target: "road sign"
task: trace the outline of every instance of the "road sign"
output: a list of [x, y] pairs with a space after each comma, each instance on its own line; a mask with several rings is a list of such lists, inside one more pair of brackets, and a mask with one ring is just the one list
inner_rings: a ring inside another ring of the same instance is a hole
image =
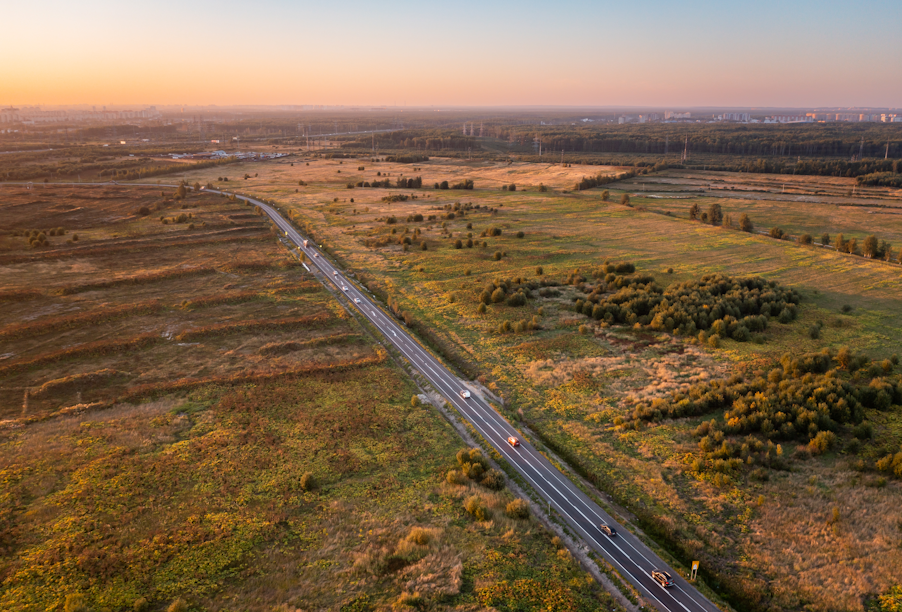
[[697, 575], [697, 571], [699, 567], [699, 561], [694, 561], [692, 562], [691, 571], [691, 575], [690, 579], [693, 581], [695, 580]]

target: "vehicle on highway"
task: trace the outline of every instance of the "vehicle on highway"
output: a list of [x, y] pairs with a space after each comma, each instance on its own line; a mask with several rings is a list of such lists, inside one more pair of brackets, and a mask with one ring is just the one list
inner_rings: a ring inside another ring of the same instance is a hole
[[462, 398], [465, 399], [469, 399], [471, 394], [468, 390], [461, 390], [459, 393]]
[[651, 570], [651, 577], [657, 582], [664, 588], [672, 587], [674, 584], [671, 575], [667, 572], [656, 569]]
[[314, 257], [318, 257], [318, 253], [314, 253], [313, 255]]
[[520, 446], [520, 442], [518, 438], [511, 435], [508, 439], [508, 443], [513, 447], [517, 447]]
[[609, 525], [602, 523], [600, 526], [600, 530], [605, 534], [610, 537], [614, 537], [616, 535], [616, 531], [609, 526]]
[[346, 286], [342, 286], [342, 290], [344, 291], [348, 291], [348, 287]]
[[306, 249], [308, 246], [308, 242], [310, 242], [306, 239], [303, 241], [303, 245]]
[[338, 272], [334, 270], [333, 271], [333, 276], [338, 276]]
[[359, 304], [360, 303], [360, 299], [358, 298], [354, 298], [354, 302], [355, 304]]

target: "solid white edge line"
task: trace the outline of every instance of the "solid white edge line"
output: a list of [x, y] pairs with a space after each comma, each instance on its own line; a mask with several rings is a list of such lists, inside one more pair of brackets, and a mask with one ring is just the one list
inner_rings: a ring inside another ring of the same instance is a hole
[[[575, 511], [579, 513], [589, 524], [594, 526], [594, 521], [585, 515], [574, 503], [567, 494], [563, 493], [541, 473], [539, 468], [526, 460], [526, 466], [532, 469], [532, 471], [536, 472], [536, 476], [545, 481], [561, 498], [569, 503]], [[585, 535], [595, 543], [597, 547], [601, 552], [605, 552], [604, 547], [563, 508], [558, 502], [553, 500], [549, 496], [546, 500], [555, 505], [563, 513], [570, 519], [572, 525], [576, 528], [585, 533]], [[427, 366], [437, 378], [450, 392], [451, 397], [445, 399], [450, 399], [451, 403], [463, 413], [466, 413], [466, 408], [470, 408], [470, 406], [461, 407], [456, 400], [451, 384], [441, 375], [434, 370], [428, 363]], [[268, 216], [275, 221], [277, 226], [284, 229], [284, 226], [276, 219], [281, 219], [281, 216], [268, 205], [251, 198], [241, 198], [252, 202], [264, 209], [269, 209]], [[669, 608], [649, 591], [637, 578], [618, 561], [611, 556], [611, 561], [615, 562], [619, 566], [632, 577], [637, 584], [635, 586], [640, 587], [648, 591], [648, 595], [663, 606], [665, 609], [669, 610]], [[542, 460], [548, 461], [543, 456], [538, 455], [537, 459], [540, 466], [550, 473], [554, 479], [558, 481], [571, 494], [570, 487], [574, 486], [571, 482], [569, 487], [565, 482], [561, 480], [560, 475], [556, 474], [558, 470], [554, 469], [548, 469], [547, 466], [542, 465]], [[499, 420], [499, 416], [490, 406], [486, 408], [480, 405], [478, 401], [474, 404], [483, 411], [488, 413], [490, 419], [496, 422], [494, 423], [503, 429], [505, 428]], [[504, 438], [504, 435], [497, 430], [479, 411], [471, 410], [474, 415], [479, 417], [483, 422], [494, 434], [500, 438]], [[645, 570], [640, 566], [621, 548], [609, 538], [604, 539], [613, 544], [618, 551], [628, 559], [640, 570], [644, 572]], [[503, 451], [504, 455], [513, 463], [513, 456], [503, 443], [497, 446], [495, 450]], [[586, 504], [584, 500], [580, 499], [578, 500], [593, 514], [598, 518], [604, 520], [591, 506], [590, 504]], [[647, 562], [652, 565], [655, 565], [650, 561], [625, 538], [624, 539], [625, 543], [631, 547], [635, 551]], [[394, 329], [401, 329], [393, 321], [389, 321], [386, 317], [386, 321], [394, 336], [398, 337]], [[394, 343], [404, 353], [410, 363], [413, 364], [413, 360], [411, 356], [407, 354], [407, 351], [395, 341], [390, 338], [387, 338]], [[290, 227], [291, 233], [298, 237], [290, 236], [298, 247], [302, 246], [298, 243], [303, 239]], [[521, 471], [538, 490], [544, 492], [544, 487], [540, 486], [534, 479]], [[665, 589], [664, 589], [674, 600], [678, 604], [687, 612], [691, 612], [684, 605]], [[702, 606], [684, 590], [677, 585], [674, 585], [682, 592], [698, 605]], [[327, 272], [331, 269], [331, 266], [322, 262]], [[333, 284], [340, 288], [335, 279], [335, 275], [333, 275]], [[431, 362], [433, 360], [432, 355], [425, 353]], [[359, 294], [368, 302], [370, 301], [358, 291]], [[527, 449], [525, 456], [531, 456], [531, 454]], [[445, 369], [437, 362], [435, 363], [441, 369]], [[270, 211], [277, 216], [275, 218], [269, 213]], [[364, 315], [370, 318], [365, 312], [361, 309]], [[424, 360], [418, 355], [417, 357], [422, 361]], [[377, 328], [384, 332], [377, 324]], [[402, 329], [402, 336], [406, 334]], [[454, 376], [449, 374], [450, 377], [455, 378]], [[525, 469], [521, 465], [521, 470]], [[509, 426], [505, 420], [505, 424]], [[398, 341], [403, 342], [403, 339]], [[475, 422], [474, 425], [478, 426]]]

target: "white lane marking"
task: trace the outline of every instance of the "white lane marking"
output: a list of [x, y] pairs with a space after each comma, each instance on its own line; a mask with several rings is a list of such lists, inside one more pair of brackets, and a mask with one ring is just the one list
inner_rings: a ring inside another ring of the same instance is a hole
[[[570, 500], [568, 496], [563, 493], [546, 478], [537, 467], [528, 462], [527, 461], [527, 466], [537, 473], [536, 474], [557, 492], [559, 496], [570, 504], [589, 524], [594, 526], [594, 522], [590, 519]], [[586, 534], [603, 552], [604, 547], [577, 522], [573, 518], [559, 503], [549, 498], [549, 501], [552, 501], [563, 512], [568, 516], [577, 528], [586, 533]], [[450, 383], [442, 376], [437, 373], [431, 366], [427, 365], [427, 366], [439, 380], [441, 382], [452, 392], [452, 402], [465, 413], [465, 410], [459, 406], [457, 406], [457, 402], [453, 399], [453, 390]], [[487, 412], [491, 420], [502, 429], [505, 429], [503, 425], [498, 421], [498, 416], [493, 409], [489, 408], [487, 409], [477, 404], [477, 405], [483, 412]], [[498, 430], [493, 427], [481, 412], [476, 410], [472, 410], [473, 414], [483, 421], [487, 427], [500, 437], [504, 436], [498, 432]], [[541, 457], [536, 457], [540, 460], [538, 462], [540, 466], [553, 475], [554, 479], [560, 481], [558, 474], [553, 473], [557, 470], [552, 470], [545, 466], [541, 460]], [[637, 566], [637, 568], [642, 569], [622, 548], [615, 544], [614, 545], [623, 555]], [[638, 583], [637, 586], [640, 586], [645, 589], [644, 585], [641, 585], [632, 573], [624, 567], [612, 557], [612, 560], [616, 562], [625, 571]], [[580, 499], [580, 502], [587, 506], [588, 510], [599, 518], [603, 518], [588, 504], [586, 504], [584, 500]], [[625, 540], [627, 544], [643, 557], [647, 562], [651, 563], [647, 558], [626, 540]], [[499, 450], [503, 449], [504, 454], [510, 457], [511, 455], [503, 445], [498, 445]], [[539, 485], [539, 484], [526, 474], [523, 475], [527, 476], [541, 491], [545, 488]], [[649, 595], [663, 606], [667, 609], [667, 607], [649, 592]], [[690, 611], [680, 602], [674, 598], [675, 601], [688, 612]], [[392, 334], [397, 338], [397, 333], [392, 328]], [[699, 603], [686, 593], [694, 603], [698, 604]], [[433, 361], [430, 355], [426, 354], [430, 361]], [[568, 493], [571, 493], [570, 489], [565, 486]], [[418, 357], [422, 363], [423, 358], [418, 355]], [[436, 362], [437, 366], [442, 369], [441, 365]], [[529, 451], [524, 456], [530, 456]], [[277, 223], [278, 227], [283, 227], [283, 226]], [[680, 588], [680, 592], [686, 592]], [[406, 356], [406, 351], [402, 350]], [[326, 267], [327, 272], [330, 268]], [[262, 205], [267, 208], [269, 208], [268, 206]], [[336, 281], [336, 287], [338, 284]], [[561, 484], [565, 484], [562, 481]], [[259, 202], [258, 205], [261, 205]], [[402, 338], [401, 342], [403, 342]]]
[[[568, 502], [572, 508], [582, 516], [593, 528], [597, 528], [592, 520], [584, 514], [580, 508], [570, 499], [570, 496], [564, 493], [545, 477], [537, 467], [526, 461], [528, 467], [532, 469], [541, 480], [544, 480], [560, 497]], [[505, 436], [497, 431], [484, 417], [481, 413], [475, 410], [470, 411], [481, 419], [486, 426], [494, 432], [499, 438], [503, 438]], [[450, 385], [443, 377], [439, 376], [439, 379], [452, 393], [450, 398], [453, 404], [466, 414], [466, 410], [460, 406], [453, 395], [453, 391], [450, 386]], [[633, 560], [631, 556], [627, 554], [624, 550], [615, 543], [611, 542], [617, 550], [634, 564], [640, 571], [645, 572], [646, 570]], [[567, 515], [575, 525], [585, 532], [586, 530], [580, 526], [578, 522], [562, 507], [559, 508]], [[496, 445], [496, 450], [503, 450], [504, 454], [510, 457], [512, 456], [508, 449], [502, 445]], [[548, 470], [547, 466], [543, 465], [542, 456], [537, 456], [538, 463], [549, 472], [553, 472], [553, 470]], [[539, 490], [544, 492], [544, 487], [540, 486], [532, 477], [527, 476], [536, 486]], [[688, 612], [691, 612], [671, 594], [665, 590], [676, 602]], [[586, 532], [589, 537], [603, 550], [603, 547], [591, 535]], [[427, 366], [437, 377], [438, 375], [431, 366]], [[565, 486], [568, 494], [572, 492]], [[558, 507], [561, 504], [554, 502]], [[479, 427], [478, 423], [474, 422], [477, 427]], [[528, 451], [525, 456], [529, 456]], [[630, 574], [635, 579], [631, 572]], [[629, 571], [624, 568], [625, 571]]]
[[683, 593], [693, 601], [697, 605], [704, 610], [706, 609], [706, 606], [699, 602], [694, 598], [692, 596], [689, 592], [683, 589], [674, 581], [674, 585], [679, 591]]

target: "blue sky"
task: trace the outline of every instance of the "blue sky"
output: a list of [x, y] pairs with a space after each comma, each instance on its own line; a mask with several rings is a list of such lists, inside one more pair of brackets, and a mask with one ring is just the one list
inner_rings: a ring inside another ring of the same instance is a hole
[[682, 2], [473, 2], [313, 2], [258, 1], [121, 3], [105, 0], [75, 2], [39, 1], [5, 7], [5, 30], [0, 42], [0, 103], [371, 104], [441, 105], [902, 106], [902, 2]]

